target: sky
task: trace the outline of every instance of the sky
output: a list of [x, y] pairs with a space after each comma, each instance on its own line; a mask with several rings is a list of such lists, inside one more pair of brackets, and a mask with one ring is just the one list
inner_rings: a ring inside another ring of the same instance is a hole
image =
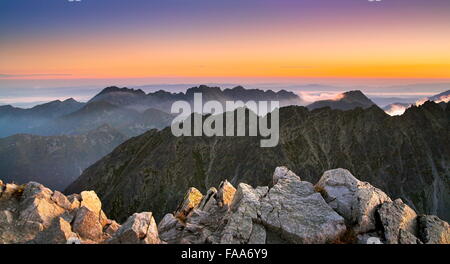
[[383, 0], [376, 2], [365, 0], [114, 0], [83, 0], [76, 2], [65, 0], [0, 0], [0, 104], [10, 89], [29, 88], [48, 88], [59, 82], [63, 87], [80, 87], [120, 83], [142, 85], [146, 84], [197, 83], [203, 82], [230, 83], [350, 83], [362, 80], [365, 84], [383, 80], [382, 85], [392, 85], [400, 80], [404, 83], [450, 82], [450, 0]]

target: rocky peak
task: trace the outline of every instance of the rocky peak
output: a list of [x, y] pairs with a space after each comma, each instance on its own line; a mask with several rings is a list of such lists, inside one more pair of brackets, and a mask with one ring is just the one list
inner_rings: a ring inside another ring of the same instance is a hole
[[103, 211], [101, 202], [94, 191], [87, 191], [67, 196], [32, 182], [25, 185], [5, 184], [0, 181], [0, 243], [61, 243], [162, 244], [169, 243], [198, 244], [211, 243], [234, 244], [291, 243], [314, 244], [335, 243], [440, 244], [450, 244], [450, 229], [449, 224], [435, 216], [419, 215], [400, 199], [393, 201], [382, 191], [365, 182], [356, 179], [348, 170], [340, 169], [326, 171], [316, 185], [307, 182], [285, 167], [277, 167], [273, 175], [273, 187], [253, 187], [242, 182], [236, 188], [227, 181], [223, 181], [217, 189], [211, 187], [205, 195], [195, 188], [190, 188], [175, 212], [166, 214], [157, 226], [151, 212], [134, 213], [121, 225], [107, 217]]

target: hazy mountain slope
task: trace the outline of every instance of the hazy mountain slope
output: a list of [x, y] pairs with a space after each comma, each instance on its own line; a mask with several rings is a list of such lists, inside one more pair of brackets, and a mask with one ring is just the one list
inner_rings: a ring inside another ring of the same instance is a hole
[[19, 133], [33, 133], [34, 130], [51, 120], [58, 117], [72, 113], [82, 108], [84, 104], [76, 101], [73, 98], [62, 101], [57, 100], [44, 104], [38, 105], [29, 109], [25, 109], [9, 106], [0, 106], [0, 138]]
[[154, 128], [159, 129], [169, 126], [173, 118], [173, 115], [154, 109], [148, 109], [144, 112], [140, 112], [130, 108], [114, 105], [105, 101], [95, 101], [85, 105], [82, 109], [65, 116], [52, 120], [36, 130], [41, 134], [45, 135], [78, 134], [86, 133], [94, 128], [104, 125], [108, 125], [116, 129], [128, 137], [136, 136]]
[[414, 107], [401, 117], [390, 117], [376, 106], [364, 110], [360, 108], [349, 111], [332, 110], [328, 108], [310, 111], [303, 107], [285, 107], [280, 110], [281, 142], [276, 148], [259, 148], [259, 139], [248, 137], [185, 137], [175, 138], [168, 127], [161, 131], [151, 131], [123, 143], [110, 154], [86, 170], [66, 191], [70, 193], [91, 188], [101, 195], [107, 212], [121, 221], [132, 212], [150, 210], [159, 218], [162, 213], [174, 208], [183, 195], [186, 188], [197, 185], [203, 192], [211, 186], [216, 186], [226, 178], [233, 184], [247, 182], [253, 185], [270, 185], [273, 169], [281, 164], [285, 164], [304, 179], [315, 183], [325, 170], [342, 167], [350, 169], [357, 177], [385, 190], [393, 198], [401, 197], [418, 211], [437, 214], [444, 219], [449, 219], [450, 215], [449, 144], [449, 106], [445, 110], [436, 104], [428, 102], [419, 108]]
[[125, 136], [108, 126], [104, 126], [95, 130], [83, 135], [71, 136], [39, 136], [22, 134], [0, 139], [0, 178], [7, 181], [13, 181], [19, 183], [26, 183], [30, 181], [36, 181], [44, 183], [52, 188], [63, 189], [80, 175], [82, 171], [108, 153], [125, 140]]
[[307, 106], [308, 109], [312, 110], [325, 107], [329, 107], [332, 109], [346, 110], [350, 110], [359, 107], [366, 109], [376, 104], [367, 97], [360, 91], [350, 91], [339, 95], [333, 100], [323, 100], [315, 102]]

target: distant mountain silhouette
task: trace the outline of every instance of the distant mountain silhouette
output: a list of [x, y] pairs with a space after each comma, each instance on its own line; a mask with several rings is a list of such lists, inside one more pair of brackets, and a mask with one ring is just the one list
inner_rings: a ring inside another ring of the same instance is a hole
[[58, 100], [36, 106], [32, 108], [28, 109], [17, 108], [9, 105], [4, 106], [0, 106], [0, 137], [3, 137], [19, 133], [33, 133], [33, 130], [45, 124], [51, 120], [74, 112], [82, 108], [86, 104], [78, 102], [72, 98], [62, 101]]
[[307, 106], [308, 109], [312, 110], [325, 107], [330, 107], [331, 109], [344, 110], [350, 110], [359, 107], [365, 109], [370, 107], [376, 105], [376, 104], [360, 91], [356, 90], [357, 91], [352, 91], [346, 92], [342, 94], [337, 95], [335, 99], [317, 101]]

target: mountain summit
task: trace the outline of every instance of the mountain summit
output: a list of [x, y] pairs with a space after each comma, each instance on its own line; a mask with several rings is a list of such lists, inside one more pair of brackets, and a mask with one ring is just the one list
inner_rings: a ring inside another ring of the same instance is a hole
[[359, 90], [354, 90], [337, 95], [334, 99], [325, 100], [317, 101], [307, 106], [308, 109], [312, 110], [325, 107], [330, 107], [331, 109], [346, 110], [350, 110], [359, 107], [365, 109], [370, 107], [376, 105], [373, 101], [369, 99], [366, 95]]

